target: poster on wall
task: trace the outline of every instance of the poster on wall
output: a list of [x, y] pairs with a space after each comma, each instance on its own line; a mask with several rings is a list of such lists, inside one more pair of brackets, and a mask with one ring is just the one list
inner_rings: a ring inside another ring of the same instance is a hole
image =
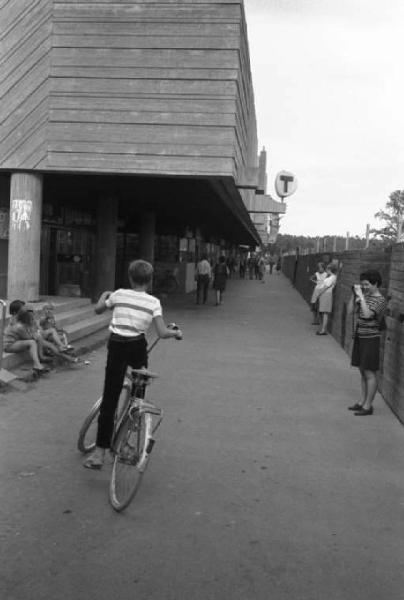
[[9, 210], [5, 209], [0, 209], [0, 239], [8, 239], [9, 237], [9, 216], [10, 218]]

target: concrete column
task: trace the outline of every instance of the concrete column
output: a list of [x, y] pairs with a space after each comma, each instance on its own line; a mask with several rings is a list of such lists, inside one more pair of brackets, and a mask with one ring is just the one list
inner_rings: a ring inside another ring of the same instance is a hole
[[109, 196], [107, 197], [101, 197], [98, 199], [96, 220], [96, 243], [95, 266], [95, 287], [93, 297], [94, 300], [98, 300], [99, 295], [106, 290], [115, 290], [115, 284], [116, 257], [117, 239], [118, 213], [118, 198]]
[[42, 196], [43, 184], [41, 175], [30, 173], [13, 173], [11, 177], [10, 190], [10, 217], [7, 296], [9, 300], [20, 299], [26, 301], [35, 301], [39, 299], [40, 262], [42, 207]]
[[141, 218], [140, 241], [140, 255], [142, 259], [154, 264], [154, 253], [155, 231], [155, 221], [156, 223], [155, 213], [151, 212], [143, 212]]

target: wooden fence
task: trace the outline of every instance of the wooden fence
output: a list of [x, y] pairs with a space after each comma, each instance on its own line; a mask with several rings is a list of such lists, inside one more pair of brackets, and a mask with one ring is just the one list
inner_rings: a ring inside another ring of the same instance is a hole
[[383, 281], [382, 292], [389, 300], [386, 322], [388, 327], [382, 337], [382, 344], [380, 374], [380, 390], [385, 400], [400, 420], [404, 423], [404, 244], [397, 244], [392, 247], [382, 250], [371, 249], [338, 253], [283, 256], [283, 272], [290, 280], [306, 301], [310, 302], [313, 286], [309, 278], [316, 271], [318, 262], [327, 262], [335, 261], [338, 265], [338, 279], [334, 294], [334, 305], [329, 327], [330, 332], [346, 351], [350, 354], [352, 342], [352, 319], [347, 314], [347, 306], [351, 293], [352, 284], [359, 282], [360, 273], [371, 268], [380, 271]]

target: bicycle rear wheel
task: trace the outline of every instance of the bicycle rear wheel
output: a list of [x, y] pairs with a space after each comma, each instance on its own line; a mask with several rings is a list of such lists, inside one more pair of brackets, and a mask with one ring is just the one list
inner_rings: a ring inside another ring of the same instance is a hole
[[115, 450], [115, 456], [111, 476], [109, 496], [112, 507], [118, 512], [127, 507], [139, 489], [146, 466], [153, 442], [151, 438], [152, 434], [152, 416], [147, 413], [139, 413], [139, 411], [133, 411], [133, 415], [127, 415], [123, 420], [118, 430], [114, 446]]
[[[96, 439], [98, 423], [98, 419], [102, 397], [102, 395], [95, 403], [91, 409], [89, 414], [85, 419], [80, 429], [78, 439], [77, 446], [79, 451], [84, 454], [88, 453], [94, 450], [96, 443]], [[128, 404], [130, 392], [130, 386], [124, 385], [120, 396], [116, 414], [116, 418], [119, 420], [125, 411]]]
[[80, 429], [78, 439], [77, 446], [79, 451], [84, 454], [91, 452], [95, 447], [96, 436], [97, 430], [97, 424], [98, 418], [102, 397], [100, 397], [95, 403], [91, 409], [89, 414], [85, 419]]

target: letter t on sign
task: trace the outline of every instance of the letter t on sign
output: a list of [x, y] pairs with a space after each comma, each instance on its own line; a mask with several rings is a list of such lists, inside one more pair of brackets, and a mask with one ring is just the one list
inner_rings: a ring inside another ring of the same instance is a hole
[[275, 182], [275, 190], [277, 194], [283, 201], [285, 197], [292, 195], [296, 191], [297, 187], [297, 180], [294, 174], [289, 171], [281, 171], [276, 175]]
[[288, 184], [289, 182], [293, 182], [294, 178], [293, 176], [283, 175], [282, 176], [281, 174], [280, 179], [283, 183], [283, 190], [286, 196], [287, 193], [288, 195]]

